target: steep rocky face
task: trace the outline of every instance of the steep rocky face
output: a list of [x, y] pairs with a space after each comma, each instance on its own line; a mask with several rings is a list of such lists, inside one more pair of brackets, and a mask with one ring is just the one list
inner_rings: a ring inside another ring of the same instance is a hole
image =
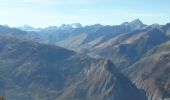
[[124, 34], [118, 35], [120, 36], [115, 37], [108, 41], [102, 44], [101, 44], [95, 48], [92, 49], [89, 53], [94, 56], [107, 58], [108, 59], [112, 60], [120, 70], [124, 71], [124, 70], [128, 69], [128, 66], [132, 64], [142, 57], [146, 52], [156, 46], [161, 44], [165, 42], [170, 39], [165, 35], [167, 34], [160, 29], [158, 28], [152, 28], [148, 27], [145, 29], [139, 30]]
[[145, 23], [144, 25], [140, 19], [136, 19], [130, 22], [125, 22], [120, 25], [123, 25], [128, 26], [133, 30], [141, 29], [142, 28], [146, 26]]
[[138, 87], [146, 90], [149, 97], [149, 100], [163, 100], [166, 98], [170, 98], [170, 61], [170, 42], [168, 42], [156, 47], [148, 52], [147, 53], [146, 55], [134, 64], [131, 66], [129, 68], [126, 74], [127, 74], [130, 78]]
[[6, 99], [13, 100], [56, 100], [60, 99], [65, 100], [91, 100], [97, 98], [100, 100], [147, 100], [144, 92], [136, 88], [130, 81], [117, 71], [114, 65], [109, 61], [98, 59], [93, 59], [83, 55], [76, 54], [75, 52], [51, 45], [37, 43], [32, 41], [19, 40], [15, 38], [6, 36], [0, 36], [0, 83], [1, 89], [0, 87], [0, 92]]
[[[137, 100], [135, 99], [142, 100], [146, 100], [146, 97], [143, 96], [144, 92], [140, 91], [139, 95], [135, 93], [136, 89], [130, 82], [130, 81], [118, 72], [115, 68], [113, 64], [109, 61], [102, 61], [97, 64], [99, 65], [93, 65], [85, 69], [77, 76], [72, 80], [74, 84], [68, 84], [68, 85], [65, 92], [64, 93], [60, 98], [63, 100], [86, 100], [91, 100], [95, 99], [100, 100]], [[102, 65], [103, 65], [104, 63], [104, 67], [98, 67]], [[129, 88], [129, 86], [131, 87], [133, 88]], [[123, 96], [120, 95], [124, 94], [123, 95]], [[122, 85], [125, 84], [127, 85]], [[126, 91], [127, 90], [129, 91]]]
[[138, 88], [144, 89], [147, 93], [149, 100], [163, 100], [166, 98], [170, 98], [169, 95], [169, 71], [170, 73], [169, 66], [169, 41], [169, 37], [168, 33], [170, 28], [168, 24], [164, 26], [154, 25], [150, 26], [145, 29], [140, 30], [125, 34], [122, 34], [116, 37], [105, 43], [100, 45], [96, 48], [91, 50], [92, 51], [91, 54], [92, 56], [103, 57], [111, 60], [115, 63], [117, 67], [121, 72], [127, 76], [135, 83]]

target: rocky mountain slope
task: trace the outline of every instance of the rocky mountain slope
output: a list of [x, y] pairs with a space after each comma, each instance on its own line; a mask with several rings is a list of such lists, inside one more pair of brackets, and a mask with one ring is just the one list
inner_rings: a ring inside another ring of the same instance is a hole
[[82, 55], [76, 53], [56, 46], [38, 43], [33, 41], [29, 41], [8, 36], [0, 36], [0, 87], [1, 85], [0, 91], [0, 95], [2, 95], [8, 100], [92, 100], [97, 98], [99, 100], [147, 100], [144, 92], [138, 89], [131, 83], [129, 79], [122, 75], [115, 67], [112, 62], [106, 60], [89, 58], [89, 57]]
[[[34, 31], [27, 31], [27, 39], [31, 39], [43, 43], [49, 44], [56, 45], [82, 53], [90, 56], [96, 58], [101, 58], [109, 60], [113, 62], [115, 66], [120, 72], [128, 77], [137, 87], [145, 90], [147, 94], [148, 100], [157, 100], [169, 98], [169, 81], [170, 83], [169, 76], [169, 54], [170, 28], [170, 24], [162, 25], [155, 24], [151, 25], [146, 25], [142, 23], [139, 19], [137, 19], [131, 22], [126, 22], [119, 25], [111, 26], [104, 26], [99, 24], [82, 27], [84, 26], [78, 25], [80, 27], [74, 27], [71, 25], [63, 25], [60, 27], [50, 27], [43, 29], [34, 29]], [[70, 90], [59, 96], [59, 98], [63, 99], [67, 99], [66, 96], [72, 98], [75, 92], [71, 92], [77, 90], [77, 86], [84, 87], [81, 89], [91, 94], [91, 90], [84, 90], [90, 85], [91, 87], [91, 82], [82, 85], [82, 83], [86, 83], [86, 80], [79, 80], [77, 79], [72, 79], [78, 83], [72, 87], [68, 84], [66, 87]], [[100, 78], [105, 81], [106, 76], [103, 74], [101, 75], [105, 78]], [[87, 98], [91, 96], [87, 94]], [[82, 75], [77, 75], [80, 77]], [[88, 98], [86, 99], [92, 99]], [[92, 77], [94, 76], [89, 76]]]
[[147, 52], [145, 56], [143, 57], [138, 61], [129, 67], [127, 72], [126, 73], [130, 78], [138, 87], [146, 90], [149, 96], [149, 99], [152, 100], [159, 100], [163, 98], [163, 99], [168, 98], [170, 98], [170, 61], [170, 42], [168, 42], [154, 48], [148, 52]]
[[[146, 28], [123, 34], [120, 35], [112, 38], [112, 39], [104, 43], [103, 43], [92, 49], [89, 53], [94, 56], [103, 57], [112, 60], [121, 71], [125, 70], [126, 68], [128, 69], [127, 65], [128, 66], [132, 64], [141, 58], [146, 52], [154, 47], [163, 43], [169, 40], [169, 38], [164, 30], [163, 31], [161, 26], [154, 27], [156, 26], [148, 26]], [[95, 52], [91, 52], [91, 51], [93, 51]]]
[[[107, 41], [112, 39], [112, 38], [124, 33], [127, 33], [137, 29], [140, 29], [146, 26], [146, 25], [141, 22], [140, 20], [136, 19], [137, 20], [132, 20], [134, 21], [127, 23], [129, 22], [124, 23], [120, 25], [110, 26], [103, 26], [98, 29], [95, 31], [91, 33], [87, 32], [83, 32], [83, 34], [77, 34], [77, 35], [73, 37], [69, 37], [68, 39], [65, 39], [56, 43], [57, 45], [71, 49], [75, 50], [79, 52], [83, 52], [85, 53], [90, 50], [94, 48], [103, 43], [107, 42]], [[69, 43], [72, 43], [72, 45], [69, 45]], [[136, 25], [137, 24], [139, 25]]]

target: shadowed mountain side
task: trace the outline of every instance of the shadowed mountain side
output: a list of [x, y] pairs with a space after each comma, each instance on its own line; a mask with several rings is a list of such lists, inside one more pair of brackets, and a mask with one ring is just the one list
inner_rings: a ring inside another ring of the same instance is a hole
[[93, 59], [83, 55], [78, 54], [72, 51], [67, 50], [56, 46], [38, 43], [31, 41], [20, 40], [12, 37], [6, 36], [0, 36], [0, 79], [0, 83], [3, 88], [0, 88], [0, 92], [6, 99], [13, 100], [39, 100], [37, 99], [46, 100], [51, 100], [63, 98], [61, 99], [65, 100], [72, 99], [83, 100], [87, 100], [95, 98], [101, 98], [98, 100], [114, 100], [112, 99], [121, 100], [146, 100], [146, 97], [143, 91], [137, 89], [130, 81], [117, 71], [114, 65], [109, 61], [98, 59]]
[[128, 68], [126, 75], [127, 74], [130, 78], [138, 87], [146, 90], [150, 100], [159, 100], [163, 98], [163, 100], [166, 98], [170, 98], [170, 61], [170, 42], [167, 42], [150, 50], [147, 54], [134, 64]]

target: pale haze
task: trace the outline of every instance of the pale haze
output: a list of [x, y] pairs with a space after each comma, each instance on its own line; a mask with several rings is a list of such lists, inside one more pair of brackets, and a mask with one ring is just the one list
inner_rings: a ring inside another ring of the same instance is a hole
[[0, 0], [0, 24], [4, 25], [5, 24], [6, 24], [10, 26], [21, 26], [26, 24], [29, 25], [36, 27], [57, 26], [61, 25], [62, 24], [80, 23], [84, 25], [87, 25], [94, 24], [98, 23], [106, 25], [112, 25], [119, 24], [125, 21], [130, 21], [137, 18], [141, 19], [144, 23], [149, 24], [157, 23], [162, 24], [164, 24], [170, 22], [170, 12], [169, 7], [170, 1], [168, 0]]

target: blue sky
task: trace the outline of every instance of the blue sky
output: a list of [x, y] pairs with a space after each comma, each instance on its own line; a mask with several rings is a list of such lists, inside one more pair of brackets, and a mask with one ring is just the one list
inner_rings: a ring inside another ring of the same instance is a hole
[[77, 23], [81, 23], [84, 25], [99, 23], [106, 25], [107, 24], [112, 25], [119, 24], [125, 21], [130, 21], [137, 18], [141, 19], [144, 23], [149, 24], [157, 23], [162, 24], [166, 24], [164, 23], [170, 22], [170, 12], [169, 8], [170, 0], [0, 0], [0, 24], [6, 24], [10, 26], [20, 26], [25, 24], [34, 26], [35, 27], [57, 26], [58, 26], [64, 23], [66, 24]]

